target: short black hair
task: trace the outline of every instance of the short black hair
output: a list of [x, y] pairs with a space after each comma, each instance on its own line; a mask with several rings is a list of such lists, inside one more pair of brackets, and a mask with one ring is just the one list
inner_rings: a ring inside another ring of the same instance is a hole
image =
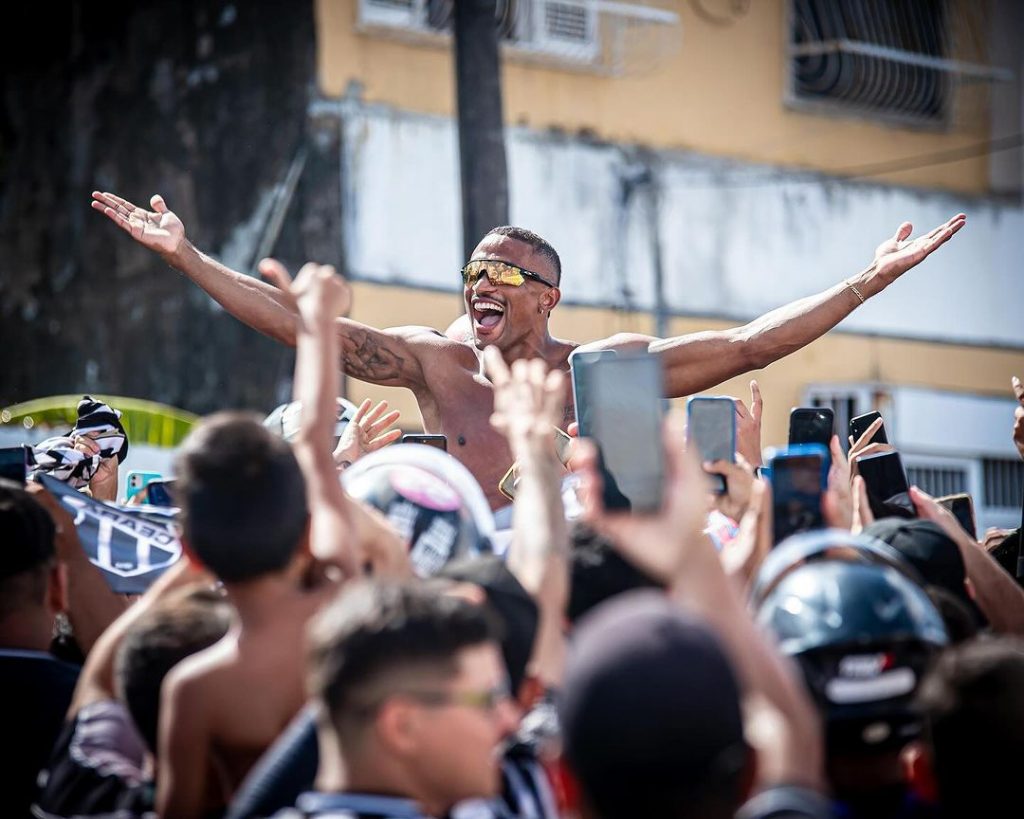
[[0, 619], [26, 606], [34, 606], [43, 602], [46, 594], [48, 572], [56, 559], [55, 526], [48, 512], [20, 484], [0, 478]]
[[115, 682], [119, 696], [124, 702], [141, 735], [151, 751], [156, 752], [161, 685], [168, 672], [182, 660], [214, 644], [226, 634], [230, 624], [233, 610], [223, 594], [202, 586], [194, 586], [181, 589], [159, 602], [136, 621], [128, 630], [115, 656]]
[[284, 569], [295, 555], [309, 518], [303, 475], [289, 445], [262, 426], [258, 416], [241, 413], [218, 413], [202, 421], [187, 437], [176, 460], [176, 497], [180, 503], [184, 536], [195, 556], [223, 582], [243, 581]]
[[925, 732], [931, 742], [942, 816], [999, 815], [1019, 799], [1019, 761], [1024, 754], [1024, 645], [1020, 639], [983, 637], [946, 650], [920, 685], [919, 699], [926, 713]]
[[417, 681], [432, 677], [445, 680], [458, 674], [457, 657], [462, 650], [490, 642], [498, 644], [501, 631], [489, 610], [428, 586], [359, 581], [343, 589], [338, 598], [319, 615], [310, 627], [308, 692], [320, 702], [342, 740], [351, 737], [350, 731], [361, 725], [388, 692], [396, 677]]
[[567, 610], [568, 619], [574, 623], [593, 608], [617, 595], [630, 591], [648, 588], [664, 588], [660, 583], [623, 558], [612, 542], [582, 524], [576, 524], [570, 531], [571, 546], [570, 559], [570, 595]]
[[537, 253], [541, 255], [548, 261], [555, 273], [555, 284], [560, 286], [561, 270], [560, 257], [552, 245], [536, 233], [524, 228], [506, 225], [492, 228], [486, 235], [501, 235], [527, 244]]

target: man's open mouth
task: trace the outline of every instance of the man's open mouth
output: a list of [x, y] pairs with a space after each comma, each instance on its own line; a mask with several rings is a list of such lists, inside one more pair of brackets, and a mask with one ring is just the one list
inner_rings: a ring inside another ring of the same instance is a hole
[[496, 329], [501, 323], [504, 317], [505, 306], [496, 301], [483, 298], [479, 298], [474, 300], [471, 306], [474, 325], [477, 330], [483, 330], [488, 333]]

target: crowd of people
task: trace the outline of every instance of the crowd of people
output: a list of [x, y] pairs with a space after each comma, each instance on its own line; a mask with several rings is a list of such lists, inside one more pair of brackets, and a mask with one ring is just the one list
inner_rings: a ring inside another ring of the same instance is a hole
[[[294, 403], [266, 418], [228, 410], [201, 420], [177, 451], [172, 492], [182, 556], [137, 597], [117, 594], [81, 544], [72, 510], [37, 481], [0, 483], [0, 701], [8, 738], [3, 815], [37, 817], [319, 817], [557, 819], [1012, 816], [1019, 810], [1014, 773], [1024, 745], [1024, 588], [992, 551], [1019, 540], [1019, 532], [980, 543], [934, 498], [912, 487], [913, 517], [875, 519], [857, 459], [892, 447], [873, 440], [878, 421], [847, 447], [834, 435], [819, 527], [773, 543], [771, 479], [761, 469], [761, 391], [753, 381], [750, 406], [735, 398], [736, 458], [702, 465], [678, 414], [666, 416], [663, 438], [664, 482], [661, 509], [643, 514], [606, 508], [602, 453], [577, 427], [566, 371], [573, 351], [646, 349], [661, 353], [668, 397], [688, 395], [774, 361], [817, 338], [953, 236], [964, 224], [963, 214], [914, 241], [904, 223], [861, 274], [737, 329], [662, 340], [629, 334], [583, 346], [550, 337], [546, 320], [560, 298], [560, 261], [550, 244], [521, 228], [499, 228], [486, 236], [463, 271], [467, 314], [444, 333], [422, 327], [378, 331], [350, 320], [351, 288], [332, 268], [309, 263], [292, 279], [277, 261], [262, 262], [263, 282], [230, 271], [188, 244], [181, 221], [155, 196], [149, 212], [111, 194], [95, 193], [94, 206], [252, 326], [296, 347]], [[116, 467], [130, 444], [114, 408], [86, 398], [73, 431], [36, 448], [32, 467], [102, 501], [120, 501]], [[355, 377], [414, 390], [427, 431], [446, 435], [450, 452], [402, 443], [387, 405], [339, 403], [339, 362]], [[1024, 459], [1024, 387], [1013, 379], [1019, 406], [1010, 434]], [[514, 504], [497, 488], [514, 462]], [[725, 492], [713, 492], [708, 471], [725, 475]], [[574, 439], [556, 447], [553, 427]]]

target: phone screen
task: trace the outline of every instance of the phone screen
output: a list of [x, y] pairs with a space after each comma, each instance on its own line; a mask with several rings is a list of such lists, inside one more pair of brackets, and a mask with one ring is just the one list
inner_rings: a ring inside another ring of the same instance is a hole
[[27, 454], [24, 446], [0, 448], [0, 477], [21, 484], [26, 483], [27, 467]]
[[790, 416], [789, 437], [789, 444], [820, 444], [828, 447], [833, 433], [834, 418], [832, 410], [828, 408], [812, 407], [801, 407], [792, 409]]
[[176, 505], [173, 498], [173, 491], [175, 483], [174, 479], [163, 480], [150, 482], [145, 488], [146, 496], [146, 502], [151, 505], [166, 507], [172, 507]]
[[773, 459], [771, 465], [771, 475], [773, 510], [773, 544], [777, 544], [791, 535], [825, 527], [821, 506], [825, 473], [822, 454], [780, 454]]
[[434, 447], [447, 452], [447, 437], [442, 434], [402, 434], [401, 443], [416, 443]]
[[[687, 438], [696, 445], [702, 462], [722, 460], [732, 462], [735, 458], [736, 413], [734, 402], [729, 398], [710, 398], [694, 397], [687, 402]], [[710, 476], [714, 484], [714, 491], [721, 493], [727, 490], [723, 476], [714, 474]]]
[[963, 529], [970, 535], [972, 539], [976, 538], [976, 524], [971, 496], [967, 492], [943, 497], [936, 498], [936, 502], [948, 509], [954, 516]]
[[603, 356], [589, 360], [576, 358], [573, 363], [573, 384], [581, 435], [593, 438], [598, 446], [603, 474], [605, 507], [612, 509], [629, 509], [635, 512], [654, 511], [661, 507], [664, 477], [661, 423], [662, 419], [663, 373], [660, 356], [642, 353], [637, 355]]
[[915, 518], [917, 514], [909, 495], [909, 486], [899, 453], [889, 452], [876, 455], [864, 456], [856, 459], [858, 472], [864, 478], [871, 510], [876, 518], [892, 517]]
[[[853, 438], [856, 443], [871, 424], [877, 419], [881, 417], [880, 412], [873, 411], [868, 413], [852, 418], [849, 425], [849, 433]], [[873, 435], [868, 443], [888, 443], [886, 432], [883, 424]]]

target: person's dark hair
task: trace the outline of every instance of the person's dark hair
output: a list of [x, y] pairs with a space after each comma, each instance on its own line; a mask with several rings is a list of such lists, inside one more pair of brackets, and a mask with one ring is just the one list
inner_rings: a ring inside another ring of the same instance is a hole
[[744, 740], [739, 685], [729, 661], [711, 630], [700, 621], [676, 608], [662, 592], [635, 591], [601, 605], [581, 621], [570, 644], [561, 694], [557, 702], [565, 759], [594, 815], [604, 819], [633, 819], [637, 817], [732, 817], [748, 794], [751, 752]]
[[444, 681], [458, 674], [457, 657], [462, 650], [488, 642], [499, 643], [499, 627], [488, 610], [432, 588], [365, 581], [347, 588], [311, 625], [309, 637], [308, 687], [311, 696], [320, 701], [342, 738], [359, 728], [389, 694], [401, 691], [409, 682]]
[[1019, 803], [1019, 769], [1024, 753], [1024, 641], [1007, 638], [981, 638], [948, 650], [938, 661], [922, 683], [919, 698], [926, 714], [925, 737], [930, 740], [942, 815], [952, 817], [1006, 815], [1007, 806]]
[[156, 753], [161, 683], [172, 668], [187, 657], [213, 645], [227, 633], [232, 617], [232, 608], [222, 594], [204, 587], [189, 587], [181, 590], [156, 604], [151, 610], [145, 613], [129, 628], [116, 654], [114, 673], [118, 696], [124, 701], [140, 733], [152, 752]]
[[582, 616], [601, 603], [624, 592], [647, 588], [661, 588], [661, 584], [644, 573], [623, 557], [610, 541], [583, 525], [578, 523], [571, 529], [570, 578], [570, 597], [566, 613], [573, 624]]
[[497, 226], [488, 231], [487, 235], [501, 235], [527, 244], [538, 254], [546, 259], [555, 273], [555, 283], [560, 285], [561, 267], [560, 257], [551, 244], [537, 234], [527, 229], [513, 226]]
[[49, 513], [19, 484], [0, 478], [0, 619], [26, 606], [36, 606], [45, 600], [48, 573], [56, 558], [54, 537], [55, 527]]
[[204, 420], [186, 439], [176, 461], [176, 496], [180, 504], [184, 535], [195, 556], [223, 582], [240, 582], [285, 568], [293, 558], [309, 520], [303, 475], [288, 444], [263, 427], [258, 417], [240, 413], [219, 413]]

